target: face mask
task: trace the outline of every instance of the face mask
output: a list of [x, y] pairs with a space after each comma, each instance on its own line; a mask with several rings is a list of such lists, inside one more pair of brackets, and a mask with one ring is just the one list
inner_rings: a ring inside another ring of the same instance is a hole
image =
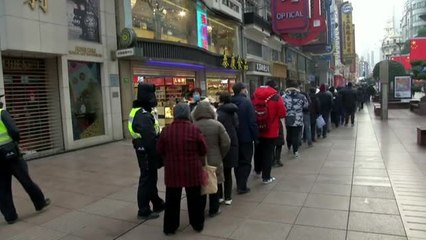
[[193, 97], [194, 101], [196, 102], [200, 101], [200, 95], [198, 94], [194, 94]]

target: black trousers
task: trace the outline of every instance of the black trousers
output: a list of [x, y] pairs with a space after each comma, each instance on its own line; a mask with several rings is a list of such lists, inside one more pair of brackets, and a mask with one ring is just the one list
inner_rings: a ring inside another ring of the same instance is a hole
[[356, 107], [352, 107], [354, 108], [347, 108], [345, 112], [346, 112], [345, 119], [345, 124], [346, 126], [349, 122], [349, 117], [351, 118], [351, 122], [353, 125], [355, 121], [355, 117]]
[[310, 121], [311, 127], [311, 133], [312, 141], [315, 141], [316, 139], [316, 132], [318, 131], [316, 125], [316, 117], [313, 121], [311, 117], [311, 123]]
[[286, 125], [287, 135], [286, 139], [287, 143], [287, 147], [290, 149], [292, 146], [293, 148], [293, 153], [297, 152], [300, 145], [300, 137], [302, 129], [302, 126], [295, 127], [287, 126]]
[[[201, 186], [195, 187], [185, 187], [187, 203], [189, 218], [189, 222], [195, 231], [202, 231], [204, 227], [204, 211], [206, 204], [206, 196], [201, 194]], [[164, 219], [163, 232], [167, 234], [171, 233], [175, 233], [179, 227], [180, 223], [180, 208], [181, 200], [182, 188], [176, 188], [166, 187], [166, 203], [165, 208]]]
[[138, 189], [137, 193], [138, 209], [139, 207], [138, 215], [142, 216], [146, 216], [152, 213], [150, 205], [150, 201], [153, 205], [154, 209], [162, 205], [164, 201], [158, 196], [157, 181], [158, 179], [157, 166], [155, 161], [150, 161], [147, 155], [143, 153], [141, 153], [136, 150], [137, 157], [140, 170], [140, 175]]
[[223, 198], [226, 200], [231, 200], [232, 198], [232, 188], [233, 184], [232, 177], [232, 168], [228, 168], [224, 167], [224, 182], [223, 184], [219, 184], [218, 189], [219, 198]]
[[280, 146], [275, 146], [274, 151], [274, 162], [277, 163], [281, 162], [281, 161], [282, 145], [278, 145]]
[[28, 166], [25, 160], [21, 157], [17, 157], [17, 158], [7, 161], [3, 159], [0, 159], [0, 209], [6, 221], [11, 221], [17, 219], [17, 213], [13, 202], [12, 191], [12, 175], [18, 180], [25, 190], [30, 197], [33, 203], [36, 210], [43, 208], [45, 204], [45, 197], [42, 192], [40, 188], [33, 182], [29, 174]]
[[251, 171], [252, 166], [253, 148], [253, 143], [247, 143], [239, 142], [239, 152], [238, 165], [235, 169], [234, 167], [234, 172], [236, 177], [237, 189], [240, 190], [246, 190], [247, 188], [247, 181]]
[[259, 138], [259, 142], [260, 143], [256, 144], [254, 160], [256, 173], [262, 173], [262, 178], [263, 180], [267, 180], [272, 177], [271, 176], [271, 172], [272, 164], [274, 160], [274, 151], [276, 139], [275, 138], [271, 139], [267, 138]]

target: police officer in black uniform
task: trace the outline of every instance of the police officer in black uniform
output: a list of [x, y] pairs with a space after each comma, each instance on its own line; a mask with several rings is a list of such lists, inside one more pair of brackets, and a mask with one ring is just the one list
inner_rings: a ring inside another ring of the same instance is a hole
[[[137, 197], [139, 210], [138, 213], [138, 218], [142, 220], [147, 220], [157, 218], [159, 217], [159, 213], [164, 210], [164, 202], [158, 195], [157, 183], [158, 177], [157, 170], [161, 165], [161, 160], [159, 155], [156, 151], [156, 145], [159, 134], [159, 130], [158, 119], [151, 113], [153, 108], [157, 106], [157, 102], [155, 94], [155, 86], [151, 84], [141, 83], [138, 86], [138, 94], [137, 99], [133, 103], [133, 107], [129, 115], [128, 129], [133, 139], [133, 143], [136, 153], [140, 170], [140, 176]], [[153, 208], [149, 207], [152, 202]]]
[[[0, 210], [8, 224], [12, 224], [17, 221], [18, 217], [13, 201], [12, 192], [12, 176], [14, 176], [21, 184], [30, 197], [35, 207], [36, 211], [41, 211], [50, 204], [50, 200], [44, 196], [40, 188], [34, 183], [29, 175], [27, 162], [22, 158], [17, 144], [20, 139], [20, 135], [19, 131], [10, 115], [6, 110], [0, 109], [0, 113], [1, 117], [0, 122]], [[4, 103], [0, 103], [1, 107]]]

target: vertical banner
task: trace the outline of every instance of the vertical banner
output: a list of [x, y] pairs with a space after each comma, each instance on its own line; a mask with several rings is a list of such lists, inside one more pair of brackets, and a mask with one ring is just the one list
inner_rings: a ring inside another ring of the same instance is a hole
[[197, 19], [198, 43], [198, 47], [200, 47], [208, 50], [208, 41], [209, 36], [208, 31], [208, 27], [207, 12], [206, 7], [202, 2], [198, 1], [197, 2]]
[[395, 82], [394, 80], [395, 85], [394, 90], [394, 97], [400, 99], [404, 98], [408, 98], [410, 99], [412, 95], [411, 90], [411, 77], [409, 76], [395, 76]]
[[340, 21], [340, 41], [341, 59], [342, 63], [347, 64], [351, 64], [355, 59], [354, 26], [352, 19], [352, 13], [353, 9], [351, 3], [345, 1], [340, 7], [339, 15]]
[[309, 25], [309, 0], [272, 0], [271, 4], [272, 14], [272, 24], [273, 30], [277, 33], [302, 33], [306, 31]]
[[68, 36], [70, 40], [81, 40], [95, 42], [100, 42], [99, 20], [100, 18], [100, 7], [99, 0], [67, 0], [67, 8], [68, 30]]

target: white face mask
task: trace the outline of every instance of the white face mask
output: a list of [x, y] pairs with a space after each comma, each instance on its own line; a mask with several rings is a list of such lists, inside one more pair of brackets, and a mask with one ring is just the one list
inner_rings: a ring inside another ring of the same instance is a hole
[[243, 95], [248, 96], [248, 91], [245, 87], [245, 89], [242, 89], [241, 92]]

